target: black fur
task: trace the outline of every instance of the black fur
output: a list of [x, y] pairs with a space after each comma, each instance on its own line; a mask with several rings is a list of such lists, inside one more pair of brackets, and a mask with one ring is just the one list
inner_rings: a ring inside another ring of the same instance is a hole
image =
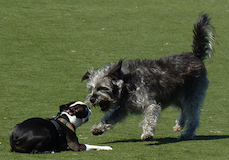
[[[76, 102], [72, 102], [67, 104], [59, 106], [61, 112], [57, 114], [57, 117], [53, 119], [33, 118], [28, 119], [19, 124], [14, 127], [11, 133], [10, 138], [11, 152], [32, 153], [32, 154], [37, 153], [48, 153], [59, 152], [64, 150], [68, 147], [73, 150], [76, 151], [86, 150], [86, 146], [83, 144], [79, 144], [78, 139], [74, 131], [70, 129], [64, 124], [56, 119], [58, 118], [62, 118], [69, 122], [71, 122], [66, 114], [61, 115], [61, 113], [66, 112], [70, 115], [76, 116], [76, 118], [84, 118], [88, 115], [88, 107], [85, 105], [77, 104], [71, 107], [69, 106]], [[75, 126], [72, 125], [73, 129], [76, 129]], [[80, 115], [79, 117], [76, 115]], [[56, 121], [54, 122], [51, 121]]]

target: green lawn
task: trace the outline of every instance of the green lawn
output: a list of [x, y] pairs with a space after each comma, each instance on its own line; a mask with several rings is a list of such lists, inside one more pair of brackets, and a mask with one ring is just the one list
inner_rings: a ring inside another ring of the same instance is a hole
[[[29, 159], [100, 159], [121, 159], [164, 159], [220, 159], [224, 160], [229, 158], [229, 87], [228, 83], [229, 71], [228, 39], [229, 35], [229, 0], [198, 0], [194, 2], [189, 0], [178, 0], [174, 1], [168, 0], [86, 0], [10, 0], [0, 0], [0, 101], [1, 105], [0, 114], [0, 156], [2, 160], [16, 159], [20, 160]], [[191, 51], [193, 25], [201, 12], [209, 13], [217, 33], [219, 44], [215, 46], [216, 53], [214, 55], [213, 62], [205, 61], [210, 84], [200, 119], [200, 126], [197, 131], [196, 140], [179, 142], [175, 140], [181, 133], [174, 133], [172, 128], [178, 115], [175, 109], [169, 108], [162, 113], [155, 136], [155, 140], [144, 142], [140, 140], [141, 130], [139, 123], [144, 116], [131, 115], [124, 123], [118, 124], [110, 131], [101, 136], [93, 136], [90, 132], [91, 127], [100, 121], [103, 115], [98, 108], [92, 108], [93, 113], [89, 122], [78, 129], [77, 134], [81, 143], [113, 146], [113, 151], [101, 151], [81, 152], [65, 151], [60, 153], [35, 155], [15, 153], [9, 153], [10, 146], [9, 141], [9, 136], [12, 129], [16, 124], [28, 118], [35, 117], [51, 117], [57, 113], [59, 105], [75, 100], [83, 100], [87, 94], [85, 83], [80, 81], [85, 72], [92, 67], [97, 69], [111, 62], [116, 62], [126, 55], [126, 60], [135, 59], [153, 59], [186, 51]]]

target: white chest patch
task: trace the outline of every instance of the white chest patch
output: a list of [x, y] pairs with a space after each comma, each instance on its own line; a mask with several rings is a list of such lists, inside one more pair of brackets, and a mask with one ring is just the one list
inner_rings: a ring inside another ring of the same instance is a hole
[[74, 115], [72, 116], [70, 115], [66, 112], [62, 112], [61, 115], [65, 114], [69, 119], [69, 122], [73, 124], [75, 127], [76, 128], [82, 125], [83, 124], [83, 120], [79, 118], [78, 118]]

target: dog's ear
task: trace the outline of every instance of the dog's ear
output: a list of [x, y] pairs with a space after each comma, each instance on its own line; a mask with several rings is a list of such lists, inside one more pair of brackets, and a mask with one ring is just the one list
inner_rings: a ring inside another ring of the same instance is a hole
[[59, 106], [60, 113], [61, 112], [65, 110], [68, 110], [69, 106], [67, 104]]
[[59, 106], [59, 108], [60, 112], [68, 110], [70, 105], [76, 102], [74, 101], [72, 102], [70, 102], [70, 103]]
[[114, 76], [118, 78], [119, 78], [119, 76], [120, 74], [123, 61], [125, 58], [124, 56], [121, 60], [120, 58], [120, 60], [116, 66], [108, 73], [108, 76], [112, 76], [110, 77]]
[[92, 70], [88, 71], [84, 74], [84, 75], [81, 80], [81, 82], [85, 80], [89, 79], [89, 78], [92, 74], [94, 71]]

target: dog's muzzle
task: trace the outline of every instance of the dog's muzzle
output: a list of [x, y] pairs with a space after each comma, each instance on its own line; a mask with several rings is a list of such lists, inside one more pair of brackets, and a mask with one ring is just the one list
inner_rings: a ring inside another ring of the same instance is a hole
[[96, 101], [96, 98], [95, 97], [91, 97], [90, 100], [90, 101], [93, 105]]

